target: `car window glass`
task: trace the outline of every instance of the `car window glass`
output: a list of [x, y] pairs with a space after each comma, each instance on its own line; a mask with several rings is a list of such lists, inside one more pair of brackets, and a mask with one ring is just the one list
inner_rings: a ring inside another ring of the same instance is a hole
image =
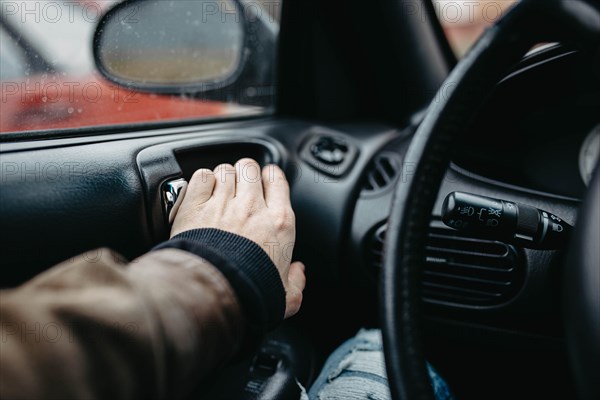
[[[203, 1], [212, 8], [201, 9], [207, 15], [188, 15], [196, 21], [209, 23], [216, 13], [229, 13], [226, 22], [231, 24], [231, 19], [244, 22], [247, 17], [260, 19], [262, 37], [249, 37], [255, 32], [244, 32], [244, 38], [230, 38], [239, 42], [234, 45], [222, 42], [223, 49], [229, 46], [244, 56], [237, 57], [229, 56], [230, 65], [223, 67], [223, 74], [238, 71], [237, 64], [250, 59], [266, 72], [259, 83], [243, 74], [239, 76], [242, 80], [236, 82], [236, 92], [231, 91], [231, 79], [223, 85], [223, 94], [213, 91], [210, 96], [193, 88], [169, 94], [148, 89], [135, 89], [121, 82], [117, 84], [103, 76], [96, 67], [93, 50], [94, 33], [99, 22], [108, 10], [120, 4], [122, 0], [95, 0], [61, 1], [32, 0], [24, 1], [0, 0], [0, 14], [2, 26], [10, 28], [1, 30], [1, 85], [2, 117], [0, 121], [0, 141], [2, 133], [24, 133], [43, 130], [55, 130], [61, 133], [80, 128], [115, 126], [128, 126], [138, 124], [209, 120], [246, 115], [260, 115], [271, 112], [274, 101], [274, 82], [275, 50], [281, 6], [281, 0], [254, 0], [241, 2], [230, 0]], [[203, 50], [194, 61], [199, 67], [218, 64], [216, 57]], [[190, 49], [189, 55], [197, 54], [194, 45], [202, 46], [201, 41], [195, 41], [192, 33], [179, 44]], [[167, 34], [184, 34], [182, 26], [166, 26], [173, 21], [166, 21], [164, 26], [155, 27]], [[245, 93], [269, 93], [259, 101], [253, 101]], [[259, 44], [268, 43], [269, 51], [256, 52]], [[174, 59], [165, 58], [166, 64], [172, 63], [171, 68], [178, 68]], [[145, 15], [140, 12], [131, 16], [133, 21]], [[213, 54], [223, 54], [222, 49], [214, 49]], [[177, 4], [187, 1], [192, 4], [198, 1], [180, 0]], [[122, 52], [121, 57], [126, 58], [128, 52]], [[231, 3], [240, 5], [232, 8]]]

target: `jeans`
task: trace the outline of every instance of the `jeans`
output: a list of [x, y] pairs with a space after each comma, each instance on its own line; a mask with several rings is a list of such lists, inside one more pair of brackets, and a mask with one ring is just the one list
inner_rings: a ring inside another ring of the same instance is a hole
[[[329, 358], [320, 374], [309, 391], [307, 396], [311, 400], [331, 400], [335, 399], [346, 400], [362, 399], [377, 400], [387, 400], [391, 399], [385, 368], [381, 335], [381, 330], [361, 330], [357, 335], [340, 346]], [[437, 400], [453, 400], [453, 397], [446, 383], [428, 363], [429, 376]]]

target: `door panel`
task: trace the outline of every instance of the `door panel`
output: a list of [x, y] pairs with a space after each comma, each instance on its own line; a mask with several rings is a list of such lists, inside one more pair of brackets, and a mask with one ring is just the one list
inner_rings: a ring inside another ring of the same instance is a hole
[[305, 122], [261, 119], [158, 131], [141, 131], [122, 134], [31, 142], [5, 143], [0, 150], [1, 171], [0, 211], [2, 251], [2, 286], [12, 286], [55, 264], [86, 251], [91, 262], [98, 254], [93, 250], [100, 247], [113, 248], [128, 258], [135, 258], [169, 235], [161, 205], [160, 188], [162, 183], [173, 177], [189, 178], [196, 168], [212, 168], [222, 162], [234, 163], [237, 159], [247, 156], [256, 158], [262, 163], [278, 163], [285, 169], [292, 187], [292, 199], [298, 222], [298, 242], [295, 254], [305, 253], [303, 260], [325, 275], [332, 276], [339, 263], [344, 230], [351, 214], [352, 197], [365, 166], [373, 153], [398, 132], [384, 126], [355, 124], [351, 127], [332, 128], [336, 134], [355, 144], [360, 151], [351, 168], [342, 177], [332, 177], [301, 160], [298, 155], [307, 139], [317, 132], [332, 132]]

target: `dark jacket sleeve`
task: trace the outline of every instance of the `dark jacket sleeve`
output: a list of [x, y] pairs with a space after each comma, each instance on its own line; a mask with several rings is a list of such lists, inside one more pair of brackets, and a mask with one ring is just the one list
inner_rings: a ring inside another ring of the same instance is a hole
[[88, 253], [53, 268], [18, 288], [0, 292], [1, 349], [0, 354], [0, 399], [58, 398], [63, 399], [89, 399], [176, 398], [187, 394], [193, 384], [232, 357], [239, 349], [245, 334], [245, 317], [236, 294], [224, 274], [208, 261], [176, 246], [166, 247], [151, 252], [128, 264], [121, 262], [119, 257], [109, 250], [101, 249], [91, 257]]
[[195, 254], [211, 263], [223, 273], [233, 288], [240, 302], [243, 312], [246, 317], [246, 350], [252, 348], [265, 332], [278, 325], [283, 319], [285, 312], [285, 290], [279, 273], [269, 256], [258, 244], [244, 237], [228, 232], [212, 228], [203, 228], [184, 232], [159, 245], [154, 249], [173, 248], [181, 249]]

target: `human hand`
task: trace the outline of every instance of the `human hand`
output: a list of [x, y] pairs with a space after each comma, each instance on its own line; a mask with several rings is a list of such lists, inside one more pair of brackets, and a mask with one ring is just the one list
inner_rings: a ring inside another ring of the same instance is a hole
[[171, 237], [189, 230], [203, 228], [214, 228], [240, 235], [255, 242], [265, 250], [275, 265], [282, 279], [286, 293], [286, 304], [285, 319], [298, 313], [302, 300], [302, 294], [306, 282], [303, 263], [299, 262], [290, 263], [295, 239], [295, 219], [290, 200], [289, 185], [282, 170], [273, 164], [261, 169], [257, 162], [251, 159], [246, 158], [238, 161], [234, 166], [227, 164], [220, 165], [213, 171], [202, 169], [196, 171], [190, 181], [182, 203], [173, 222]]

